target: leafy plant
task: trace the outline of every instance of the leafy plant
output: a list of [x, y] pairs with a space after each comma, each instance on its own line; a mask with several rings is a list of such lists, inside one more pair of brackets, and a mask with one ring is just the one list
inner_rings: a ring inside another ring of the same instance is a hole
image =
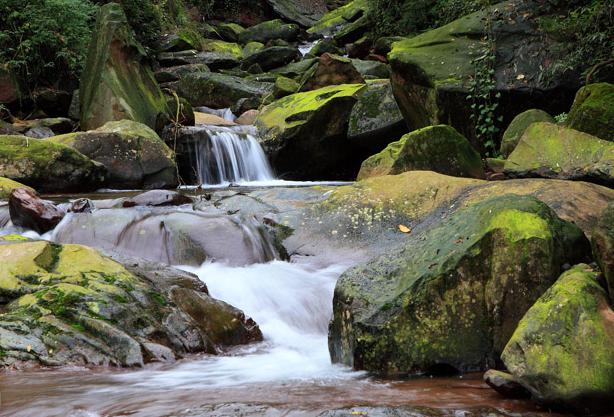
[[162, 31], [162, 15], [152, 0], [121, 0], [121, 4], [127, 18], [135, 33], [137, 39], [146, 49], [150, 53], [156, 50]]
[[88, 0], [8, 0], [0, 0], [0, 62], [5, 62], [23, 86], [31, 89], [39, 85], [49, 85], [59, 79], [76, 80], [83, 67], [91, 34], [92, 20], [96, 7]]
[[568, 117], [568, 113], [562, 113], [555, 116], [554, 117], [555, 120], [557, 124], [562, 124], [566, 123]]

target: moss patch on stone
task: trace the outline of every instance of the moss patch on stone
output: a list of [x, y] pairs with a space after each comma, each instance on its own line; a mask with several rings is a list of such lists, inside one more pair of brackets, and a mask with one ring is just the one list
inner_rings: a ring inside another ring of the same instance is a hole
[[500, 150], [501, 155], [505, 158], [511, 154], [526, 130], [532, 123], [543, 122], [555, 123], [554, 118], [544, 111], [536, 109], [532, 109], [524, 112], [515, 117], [503, 134]]
[[572, 107], [569, 113], [566, 124], [572, 128], [592, 135], [608, 141], [614, 141], [614, 85], [609, 83], [598, 83], [585, 86], [578, 91]]
[[0, 177], [0, 199], [7, 199], [11, 193], [13, 189], [18, 188], [26, 188], [32, 190], [32, 188], [7, 178]]

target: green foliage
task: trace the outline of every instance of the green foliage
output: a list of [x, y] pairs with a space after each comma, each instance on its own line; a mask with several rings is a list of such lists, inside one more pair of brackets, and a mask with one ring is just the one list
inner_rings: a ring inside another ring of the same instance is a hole
[[480, 9], [485, 1], [481, 0], [369, 0], [370, 17], [373, 24], [373, 29], [377, 36], [404, 35], [414, 34], [444, 25], [460, 17]]
[[561, 114], [554, 116], [554, 118], [557, 124], [565, 124], [567, 120], [568, 116], [568, 113], [561, 113]]
[[76, 80], [83, 67], [91, 34], [92, 20], [96, 7], [88, 0], [0, 0], [0, 62], [6, 63], [17, 76], [22, 86], [32, 89], [40, 85], [49, 85], [60, 79]]
[[152, 0], [122, 0], [120, 2], [128, 20], [133, 29], [138, 40], [147, 50], [150, 53], [156, 49], [162, 32], [162, 15], [159, 9]]
[[595, 65], [612, 58], [612, 52], [614, 48], [614, 37], [611, 30], [614, 26], [614, 3], [610, 0], [583, 0], [572, 2], [576, 4], [565, 16], [559, 13], [540, 19], [540, 26], [552, 36], [568, 44], [568, 48], [561, 52], [561, 55], [555, 64], [550, 67], [546, 76], [550, 78], [579, 69], [583, 71], [582, 76]]

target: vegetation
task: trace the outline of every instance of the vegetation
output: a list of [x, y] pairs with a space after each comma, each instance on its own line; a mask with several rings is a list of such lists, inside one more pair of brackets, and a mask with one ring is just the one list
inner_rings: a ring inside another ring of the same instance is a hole
[[91, 32], [93, 18], [96, 7], [88, 0], [30, 0], [26, 2], [19, 0], [0, 0], [0, 62], [6, 63], [18, 78], [22, 86], [30, 90], [40, 85], [50, 85], [59, 79], [77, 80], [83, 67]]

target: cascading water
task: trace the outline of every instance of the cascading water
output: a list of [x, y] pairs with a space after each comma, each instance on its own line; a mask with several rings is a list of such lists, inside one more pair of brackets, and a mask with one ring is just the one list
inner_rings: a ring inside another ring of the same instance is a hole
[[255, 136], [255, 128], [244, 126], [223, 127], [213, 126], [200, 126], [193, 128], [206, 132], [205, 136], [199, 135], [201, 139], [193, 142], [194, 165], [201, 185], [208, 186], [274, 180], [275, 177], [264, 152]]

